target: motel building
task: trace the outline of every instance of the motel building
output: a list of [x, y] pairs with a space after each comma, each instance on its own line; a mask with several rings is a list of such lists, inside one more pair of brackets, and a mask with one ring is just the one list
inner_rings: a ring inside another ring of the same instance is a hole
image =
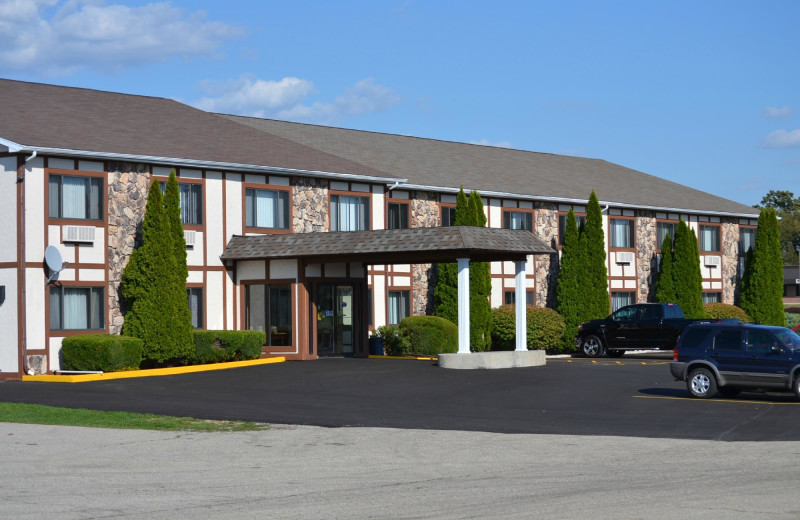
[[[0, 79], [0, 328], [0, 379], [19, 379], [25, 373], [41, 374], [59, 370], [62, 338], [91, 332], [120, 334], [124, 326], [124, 305], [120, 293], [121, 274], [138, 240], [149, 187], [177, 172], [189, 272], [186, 288], [194, 326], [199, 329], [262, 329], [268, 337], [262, 355], [305, 361], [324, 356], [367, 356], [368, 331], [411, 315], [431, 314], [438, 262], [458, 262], [462, 274], [475, 261], [491, 261], [492, 307], [517, 302], [554, 308], [560, 243], [569, 208], [582, 220], [590, 191], [595, 190], [603, 209], [611, 308], [652, 300], [661, 242], [682, 217], [698, 235], [705, 302], [736, 303], [745, 252], [754, 239], [759, 212], [750, 207], [602, 160], [204, 112], [173, 100]], [[451, 227], [459, 186], [482, 195], [488, 228]]]

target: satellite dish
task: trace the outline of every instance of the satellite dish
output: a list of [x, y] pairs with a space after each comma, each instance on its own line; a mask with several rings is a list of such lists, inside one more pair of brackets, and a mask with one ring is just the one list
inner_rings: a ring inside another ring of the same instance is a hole
[[49, 283], [58, 280], [58, 276], [61, 271], [69, 265], [64, 263], [61, 254], [57, 248], [51, 245], [46, 248], [45, 253], [45, 263], [50, 273], [47, 279], [46, 283]]

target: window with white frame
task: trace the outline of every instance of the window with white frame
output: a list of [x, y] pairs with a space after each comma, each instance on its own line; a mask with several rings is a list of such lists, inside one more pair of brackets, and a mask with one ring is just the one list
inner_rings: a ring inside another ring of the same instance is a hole
[[411, 314], [410, 307], [410, 290], [401, 290], [391, 291], [388, 291], [388, 323], [391, 325], [395, 325], [400, 323], [400, 321]]
[[387, 206], [387, 229], [409, 229], [409, 203], [389, 202]]
[[625, 306], [635, 304], [635, 292], [612, 292], [611, 294], [612, 312]]
[[369, 197], [342, 195], [331, 195], [331, 231], [360, 231], [369, 229]]
[[531, 212], [513, 211], [507, 210], [503, 212], [503, 228], [508, 229], [533, 231], [533, 216]]
[[203, 304], [203, 288], [187, 288], [187, 297], [191, 314], [191, 320], [193, 328], [197, 329], [201, 329], [204, 327]]
[[104, 216], [104, 180], [99, 177], [85, 177], [68, 175], [50, 174], [48, 183], [49, 218], [56, 218], [90, 220], [102, 220]]
[[50, 330], [101, 330], [105, 329], [104, 287], [83, 287], [57, 286], [50, 286], [49, 294]]
[[699, 250], [702, 252], [720, 252], [720, 227], [716, 225], [699, 225]]
[[289, 191], [248, 188], [245, 191], [245, 227], [250, 227], [289, 230]]
[[629, 219], [616, 219], [612, 218], [610, 221], [610, 247], [615, 248], [624, 248], [629, 249], [634, 247], [634, 221]]

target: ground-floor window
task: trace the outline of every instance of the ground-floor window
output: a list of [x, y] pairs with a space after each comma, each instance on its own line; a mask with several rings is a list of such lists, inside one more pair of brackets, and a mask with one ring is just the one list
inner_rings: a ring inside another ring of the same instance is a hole
[[[511, 305], [515, 304], [516, 298], [516, 290], [508, 290], [504, 292], [504, 305]], [[526, 305], [533, 306], [535, 301], [535, 296], [533, 290], [526, 290]]]
[[612, 292], [611, 295], [612, 312], [616, 311], [616, 310], [625, 306], [630, 305], [635, 303], [635, 292]]
[[105, 328], [104, 312], [105, 307], [104, 300], [104, 287], [85, 287], [51, 286], [49, 295], [50, 313], [50, 330], [101, 330]]
[[400, 290], [398, 291], [388, 291], [389, 310], [388, 323], [392, 325], [397, 325], [403, 318], [410, 316], [410, 290]]
[[203, 288], [187, 288], [187, 297], [189, 306], [191, 313], [191, 320], [193, 328], [197, 329], [201, 329], [204, 327], [203, 306]]
[[721, 292], [702, 292], [702, 304], [715, 303], [721, 303]]
[[290, 286], [286, 284], [251, 284], [245, 286], [245, 328], [251, 330], [260, 330], [267, 333], [267, 346], [284, 346], [291, 345], [292, 339], [292, 311]]

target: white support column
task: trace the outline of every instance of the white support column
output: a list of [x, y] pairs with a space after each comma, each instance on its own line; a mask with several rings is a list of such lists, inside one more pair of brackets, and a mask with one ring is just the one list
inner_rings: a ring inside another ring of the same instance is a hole
[[458, 354], [470, 354], [470, 316], [469, 277], [469, 258], [458, 258], [458, 337]]
[[516, 346], [515, 351], [527, 351], [527, 339], [526, 298], [525, 283], [526, 261], [515, 261], [515, 300], [516, 322]]

